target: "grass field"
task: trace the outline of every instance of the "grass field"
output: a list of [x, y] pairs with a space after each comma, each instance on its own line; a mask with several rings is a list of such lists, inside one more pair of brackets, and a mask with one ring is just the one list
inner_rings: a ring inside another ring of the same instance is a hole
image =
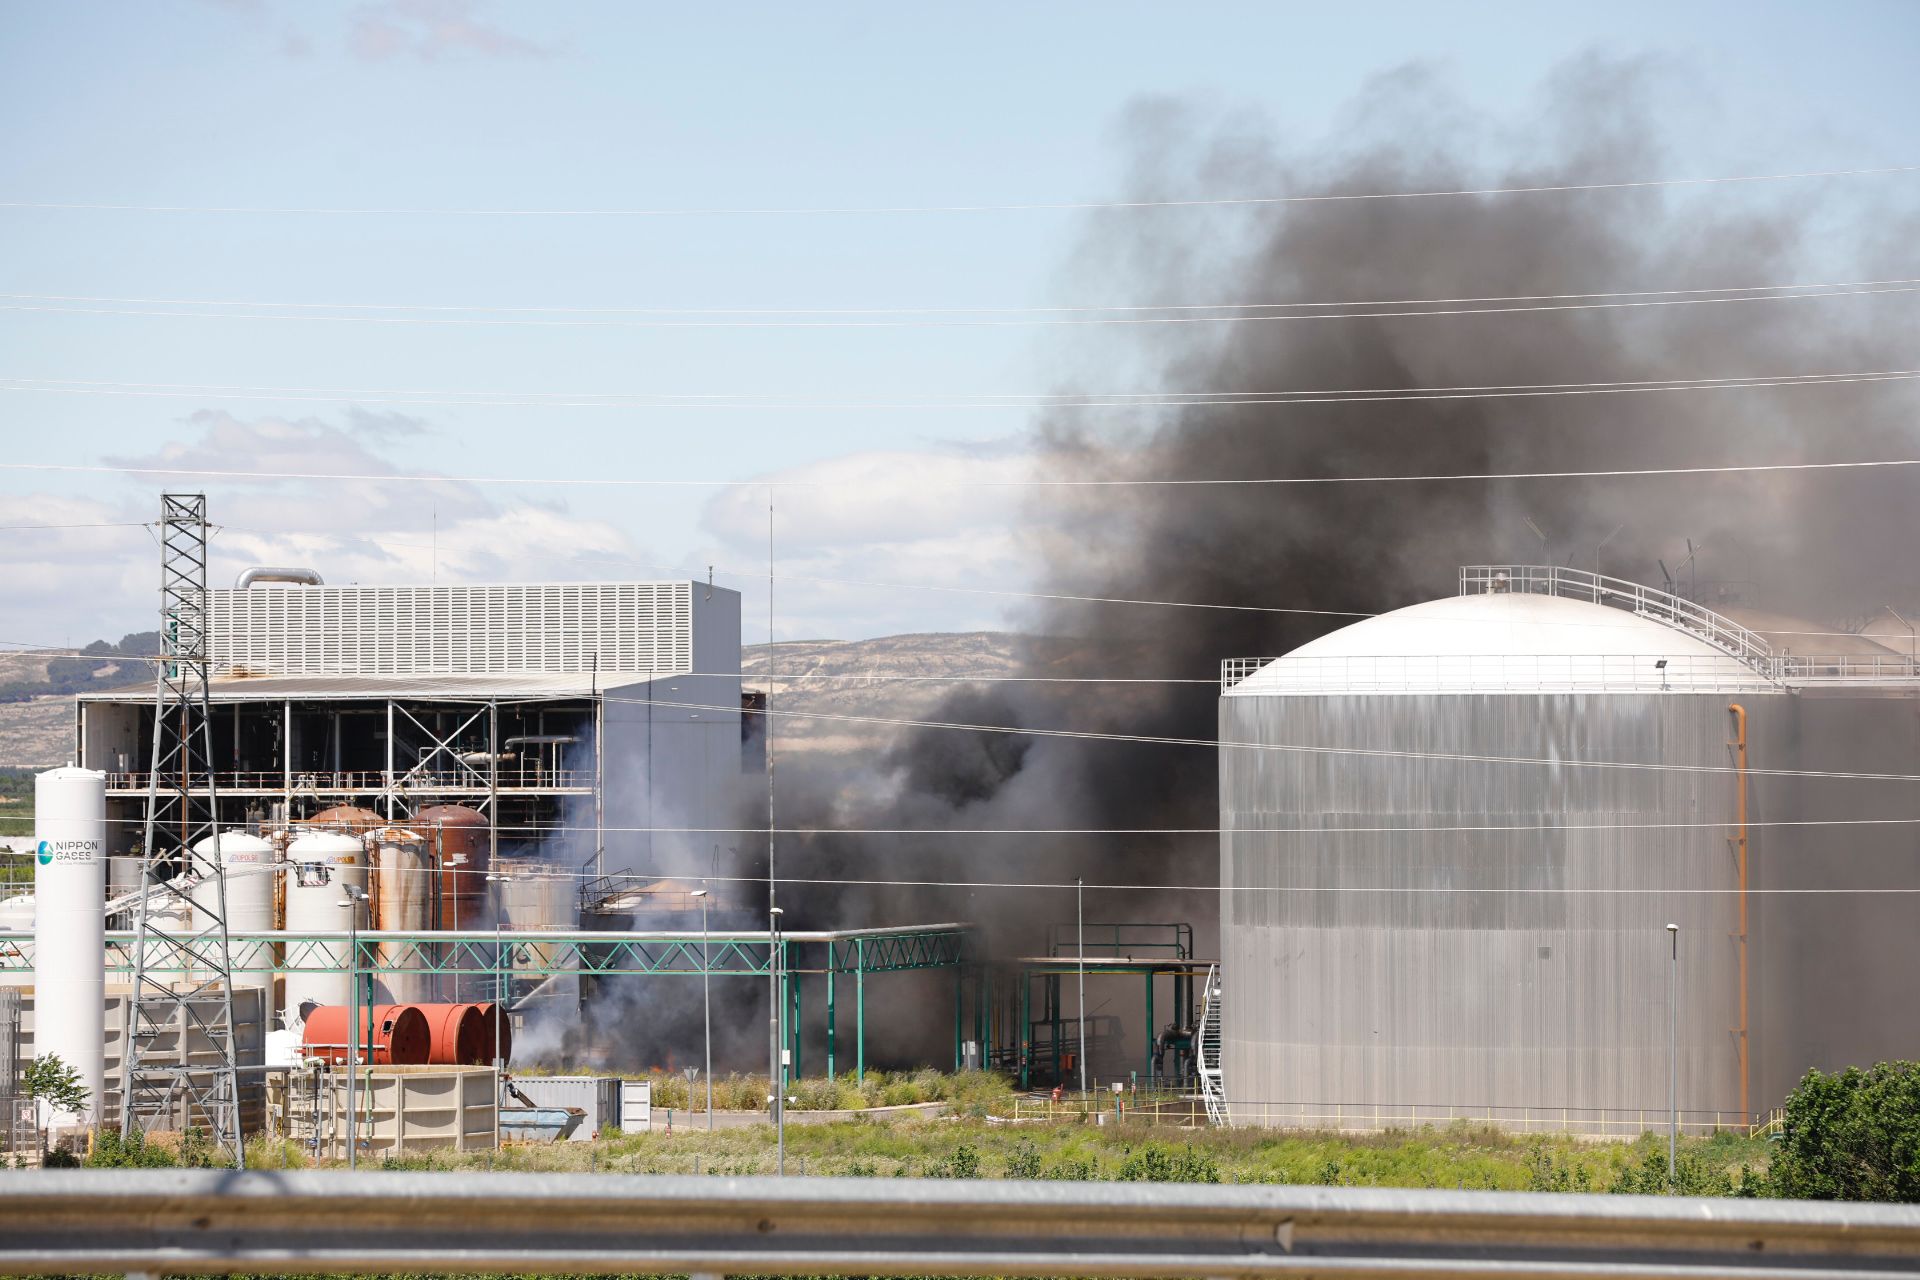
[[[1651, 1165], [1665, 1181], [1665, 1145], [1656, 1134], [1634, 1142], [1595, 1142], [1564, 1136], [1522, 1136], [1460, 1124], [1451, 1128], [1363, 1135], [1344, 1135], [1082, 1124], [1012, 1125], [976, 1118], [852, 1119], [842, 1122], [789, 1126], [786, 1137], [787, 1173], [825, 1176], [1030, 1178], [1572, 1191], [1640, 1190]], [[653, 1174], [746, 1175], [774, 1173], [777, 1166], [774, 1135], [767, 1126], [705, 1132], [697, 1114], [677, 1117], [674, 1133], [608, 1134], [592, 1142], [508, 1147], [497, 1153], [436, 1153], [380, 1162], [378, 1168], [553, 1171]], [[1765, 1163], [1768, 1143], [1739, 1135], [1682, 1139], [1683, 1182], [1691, 1178], [1698, 1193], [1732, 1194], [1744, 1167], [1758, 1171]], [[301, 1166], [301, 1153], [262, 1142], [250, 1154], [256, 1167]]]

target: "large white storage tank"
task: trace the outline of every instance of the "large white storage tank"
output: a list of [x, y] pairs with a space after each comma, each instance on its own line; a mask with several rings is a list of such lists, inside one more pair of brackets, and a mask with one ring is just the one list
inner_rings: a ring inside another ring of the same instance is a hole
[[242, 831], [229, 830], [205, 839], [196, 846], [196, 853], [209, 858], [217, 851], [226, 873], [225, 895], [228, 933], [265, 932], [274, 929], [274, 894], [273, 871], [279, 856], [269, 841]]
[[1761, 718], [1788, 699], [1716, 619], [1675, 615], [1674, 606], [1569, 572], [1515, 568], [1463, 582], [1463, 595], [1394, 611], [1339, 630], [1274, 661], [1227, 665], [1220, 704], [1220, 740], [1220, 751], [1224, 1090], [1235, 1122], [1306, 1125], [1443, 1123], [1450, 1116], [1599, 1133], [1629, 1133], [1664, 1116], [1668, 1098], [1669, 920], [1680, 925], [1679, 1105], [1691, 1125], [1739, 1124], [1748, 1089], [1741, 1031], [1738, 869], [1731, 845], [1742, 780], [1732, 767], [1737, 705]]
[[99, 1114], [104, 1099], [105, 993], [104, 912], [106, 863], [105, 773], [67, 766], [36, 777], [35, 959], [35, 1053], [55, 1054], [76, 1071], [87, 1088], [91, 1104], [87, 1114], [54, 1112], [52, 1123], [79, 1123]]
[[[271, 933], [274, 929], [274, 874], [279, 855], [268, 840], [237, 830], [228, 830], [204, 839], [196, 847], [196, 852], [207, 858], [217, 853], [226, 873], [225, 893], [227, 925], [233, 962], [237, 967], [258, 954], [260, 945], [240, 942], [231, 935], [246, 933]], [[271, 969], [248, 969], [234, 972], [235, 986], [262, 986], [271, 984]], [[212, 895], [203, 889], [195, 895], [197, 901], [213, 907]]]
[[[285, 883], [285, 926], [287, 934], [348, 933], [354, 924], [354, 907], [347, 904], [347, 885], [365, 891], [367, 880], [365, 849], [361, 839], [335, 832], [313, 831], [296, 836], [287, 845]], [[301, 948], [303, 954], [328, 954], [339, 968], [337, 972], [285, 972], [284, 977], [284, 1016], [289, 1023], [299, 1019], [302, 1004], [347, 1005], [351, 1000], [351, 981], [347, 968], [347, 945], [343, 942], [337, 946]]]

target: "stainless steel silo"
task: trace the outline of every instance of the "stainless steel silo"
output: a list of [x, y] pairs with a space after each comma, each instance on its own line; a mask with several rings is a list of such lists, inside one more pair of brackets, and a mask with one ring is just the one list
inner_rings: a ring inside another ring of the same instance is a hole
[[[1739, 870], [1733, 844], [1741, 778], [1730, 753], [1735, 703], [1764, 718], [1786, 699], [1736, 636], [1718, 633], [1671, 599], [1611, 599], [1606, 579], [1505, 569], [1468, 580], [1462, 595], [1367, 619], [1268, 663], [1229, 664], [1220, 707], [1225, 1090], [1234, 1122], [1371, 1127], [1473, 1118], [1522, 1128], [1620, 1134], [1665, 1124], [1669, 1093], [1669, 982], [1677, 976], [1679, 1105], [1688, 1126], [1737, 1123], [1744, 1104]], [[1678, 967], [1670, 962], [1668, 922], [1680, 925]]]

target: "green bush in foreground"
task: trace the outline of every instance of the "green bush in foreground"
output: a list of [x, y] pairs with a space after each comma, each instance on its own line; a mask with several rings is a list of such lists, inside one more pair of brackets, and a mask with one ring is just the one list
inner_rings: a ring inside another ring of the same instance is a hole
[[1863, 1071], [1852, 1067], [1832, 1075], [1810, 1070], [1787, 1100], [1783, 1131], [1766, 1178], [1766, 1193], [1783, 1198], [1920, 1203], [1920, 1063], [1890, 1060]]

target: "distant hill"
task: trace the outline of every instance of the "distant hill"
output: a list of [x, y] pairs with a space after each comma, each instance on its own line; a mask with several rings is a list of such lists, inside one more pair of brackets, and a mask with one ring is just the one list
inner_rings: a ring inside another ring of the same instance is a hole
[[[1020, 637], [1006, 632], [915, 633], [867, 640], [783, 642], [773, 650], [773, 673], [779, 677], [774, 710], [910, 719], [924, 717], [955, 684], [929, 677], [1016, 675]], [[117, 646], [95, 641], [80, 659], [0, 658], [0, 767], [43, 769], [65, 763], [73, 751], [73, 695], [85, 689], [120, 687], [150, 678], [146, 663], [115, 663], [114, 657], [157, 652], [157, 632], [126, 636]], [[874, 749], [894, 736], [891, 727], [781, 716], [775, 724], [776, 749], [839, 752]], [[741, 664], [749, 687], [765, 689], [769, 646], [759, 645], [744, 649]]]
[[[891, 726], [779, 715], [791, 711], [897, 719], [923, 718], [960, 682], [939, 677], [992, 677], [1018, 674], [1020, 636], [1003, 632], [915, 633], [860, 641], [796, 641], [773, 646], [774, 730], [777, 750], [848, 751], [872, 749], [890, 740], [898, 730]], [[767, 689], [769, 645], [744, 648], [741, 665], [749, 688]]]
[[154, 631], [128, 634], [116, 644], [96, 639], [79, 651], [81, 656], [48, 658], [19, 655], [0, 656], [0, 704], [53, 696], [70, 695], [94, 688], [112, 687], [125, 682], [131, 676], [149, 674], [144, 663], [125, 663], [122, 658], [151, 656], [159, 652], [159, 632]]

